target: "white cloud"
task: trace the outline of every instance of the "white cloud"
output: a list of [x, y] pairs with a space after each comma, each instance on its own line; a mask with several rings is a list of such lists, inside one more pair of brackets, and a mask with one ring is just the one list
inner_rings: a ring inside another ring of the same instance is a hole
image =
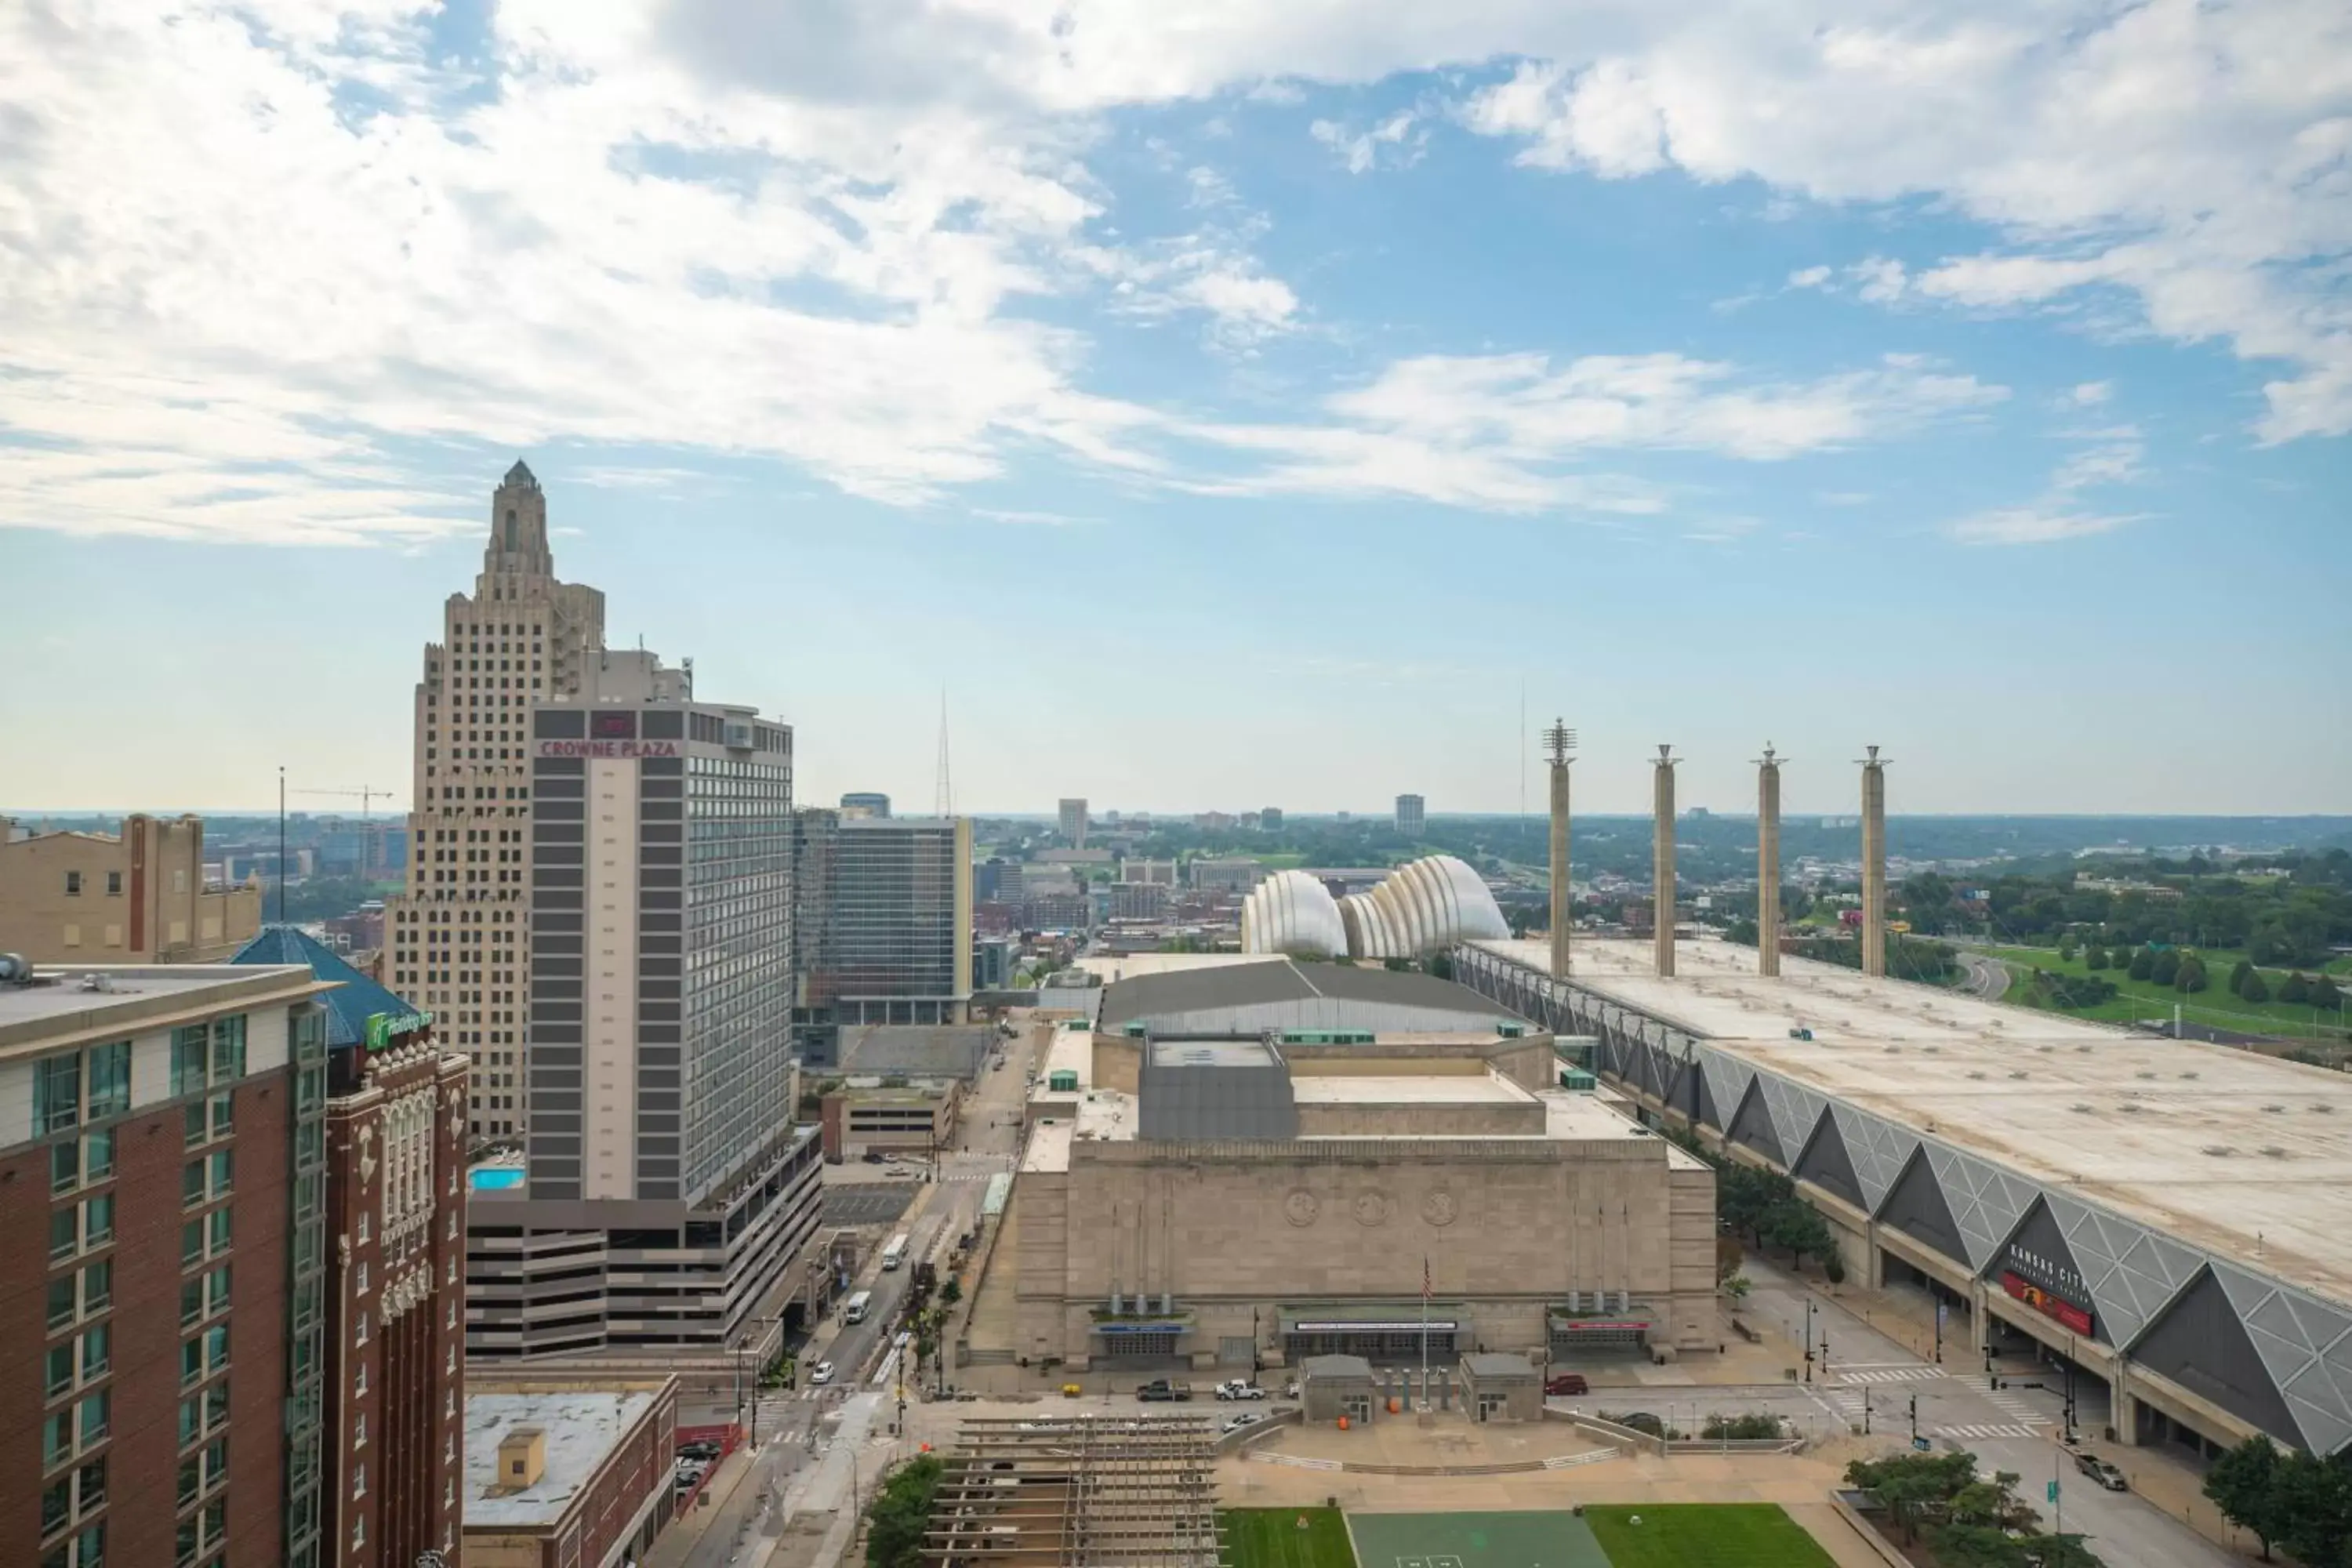
[[2077, 406], [2093, 406], [2105, 404], [2112, 397], [2113, 383], [2100, 381], [2079, 384], [2070, 390], [2069, 398]]
[[2242, 357], [2279, 363], [2257, 431], [2268, 441], [2352, 431], [2352, 322], [2340, 272], [2352, 238], [2352, 10], [2333, 0], [2224, 5], [2170, 0], [2113, 8], [2077, 0], [1895, 8], [1860, 0], [1817, 13], [1769, 4], [1727, 13], [1669, 5], [1559, 27], [1560, 43], [1469, 100], [1462, 117], [1475, 130], [1521, 140], [1520, 162], [1625, 176], [1671, 163], [1704, 181], [1756, 180], [1828, 202], [1886, 202], [1923, 196], [2002, 232], [2005, 247], [1906, 273], [1878, 257], [1855, 272], [1865, 300], [1923, 299], [1994, 310], [2047, 305], [2084, 289], [2121, 290], [2150, 331], [2179, 342], [2221, 341]]
[[1419, 159], [1426, 142], [1426, 134], [1412, 135], [1417, 119], [1414, 112], [1401, 111], [1359, 134], [1338, 121], [1318, 119], [1309, 123], [1309, 134], [1318, 142], [1332, 149], [1350, 174], [1362, 174], [1380, 167], [1409, 166]]
[[1818, 265], [1791, 272], [1787, 278], [1787, 287], [1793, 289], [1821, 289], [1829, 282], [1832, 275], [1832, 268], [1825, 265]]
[[1325, 399], [1321, 424], [1244, 426], [1198, 426], [1187, 432], [1201, 441], [1264, 457], [1264, 469], [1199, 485], [1216, 493], [1309, 493], [1341, 496], [1405, 496], [1452, 505], [1524, 512], [1566, 510], [1636, 513], [1664, 510], [1664, 499], [1652, 485], [1585, 471], [1578, 466], [1599, 455], [1644, 450], [1700, 451], [1751, 461], [1770, 461], [1884, 438], [1938, 419], [1967, 416], [2002, 400], [2006, 389], [1912, 363], [1890, 363], [1803, 383], [1764, 382], [1727, 366], [1671, 354], [1586, 357], [1558, 365], [1540, 354], [1429, 356], [1398, 362], [1368, 385]]
[[[1213, 346], [1242, 352], [1313, 314], [1290, 281], [1272, 276], [1213, 171], [1190, 179], [1203, 231], [1160, 241], [1111, 233], [1119, 197], [1092, 168], [1106, 108], [1234, 94], [1287, 102], [1307, 83], [1371, 83], [1402, 70], [1523, 61], [1459, 110], [1473, 129], [1521, 140], [1524, 161], [1626, 178], [1673, 165], [1704, 181], [1761, 180], [1775, 199], [1931, 200], [2000, 229], [1998, 252], [1918, 264], [1873, 258], [1852, 281], [1881, 297], [2015, 310], [2093, 288], [2136, 300], [2154, 331], [2273, 362], [2264, 436], [2352, 429], [2352, 334], [2335, 268], [2352, 247], [2344, 161], [2352, 153], [2352, 19], [2328, 0], [2215, 7], [2163, 0], [2123, 10], [2001, 0], [1941, 12], [1838, 0], [1825, 17], [1781, 0], [1746, 9], [1471, 0], [1445, 6], [1171, 6], [1123, 0], [1058, 8], [993, 0], [502, 0], [479, 54], [446, 59], [429, 43], [427, 0], [166, 0], [143, 7], [52, 0], [0, 10], [0, 525], [265, 539], [408, 539], [469, 523], [479, 500], [417, 484], [418, 453], [461, 441], [511, 450], [556, 441], [774, 458], [857, 495], [911, 505], [1002, 474], [1015, 447], [1171, 482], [1219, 483], [1169, 457], [1171, 431], [1206, 452], [1249, 450], [1168, 414], [1088, 390], [1087, 334], [1041, 321], [1040, 301], [1202, 321]], [[1629, 445], [1762, 452], [1870, 433], [1829, 382], [1774, 387], [1736, 375], [1667, 397], [1624, 398]], [[1527, 501], [1528, 460], [1494, 443], [1469, 453], [1390, 447], [1398, 488]], [[1325, 136], [1346, 163], [1415, 154], [1429, 116], [1420, 110]], [[1334, 442], [1401, 438], [1344, 412]]]
[[2093, 513], [2036, 507], [2025, 507], [1982, 512], [1950, 524], [1946, 532], [1956, 542], [1968, 544], [2001, 545], [2048, 543], [2106, 532], [2140, 520], [2137, 515]]
[[2041, 499], [2022, 506], [1992, 510], [1954, 521], [1943, 530], [1948, 538], [1965, 544], [1991, 545], [2049, 543], [2110, 531], [2144, 520], [2148, 513], [2105, 511], [2086, 504], [2083, 491], [2132, 483], [2143, 478], [2145, 447], [2136, 428], [2123, 426], [2102, 430], [2061, 433], [2068, 437], [2086, 442], [2063, 459], [2053, 474]]

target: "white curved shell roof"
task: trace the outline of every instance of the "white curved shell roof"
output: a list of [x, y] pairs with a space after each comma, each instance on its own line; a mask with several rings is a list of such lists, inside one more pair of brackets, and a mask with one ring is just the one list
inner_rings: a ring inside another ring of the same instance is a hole
[[1466, 940], [1501, 940], [1509, 928], [1492, 895], [1475, 871], [1456, 857], [1435, 856], [1411, 862], [1370, 891], [1340, 900], [1339, 910], [1351, 955], [1360, 958], [1417, 957]]
[[1244, 901], [1242, 926], [1244, 952], [1335, 957], [1349, 952], [1349, 945], [1338, 904], [1320, 881], [1297, 869], [1276, 872], [1253, 890]]

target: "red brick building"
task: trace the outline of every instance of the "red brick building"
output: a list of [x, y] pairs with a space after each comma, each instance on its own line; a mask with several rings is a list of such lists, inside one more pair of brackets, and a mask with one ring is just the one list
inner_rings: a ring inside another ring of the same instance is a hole
[[0, 978], [0, 1563], [34, 1568], [91, 1568], [102, 1563], [177, 1568], [268, 1568], [316, 1563], [317, 1472], [300, 1460], [305, 1409], [317, 1399], [317, 1323], [293, 1321], [297, 1245], [314, 1247], [322, 1226], [323, 987], [307, 969], [180, 965], [101, 969], [93, 989], [82, 974]]
[[320, 1439], [321, 1561], [354, 1568], [409, 1568], [429, 1549], [457, 1568], [462, 1515], [467, 1061], [436, 1047], [431, 1020], [354, 971], [331, 950], [291, 928], [271, 928], [239, 955], [239, 962], [300, 963], [335, 988], [326, 994], [324, 1331]]

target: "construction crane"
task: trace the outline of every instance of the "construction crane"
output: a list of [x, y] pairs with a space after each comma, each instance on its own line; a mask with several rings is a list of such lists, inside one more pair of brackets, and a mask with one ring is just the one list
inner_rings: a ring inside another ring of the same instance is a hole
[[315, 788], [292, 790], [289, 793], [296, 795], [359, 797], [362, 803], [362, 821], [367, 820], [369, 814], [369, 803], [375, 798], [392, 799], [392, 792], [369, 785], [345, 788]]

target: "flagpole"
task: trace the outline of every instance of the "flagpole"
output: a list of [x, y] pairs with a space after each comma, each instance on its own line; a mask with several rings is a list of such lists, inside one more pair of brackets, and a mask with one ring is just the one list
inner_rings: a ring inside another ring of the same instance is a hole
[[1428, 1255], [1424, 1255], [1424, 1275], [1422, 1297], [1421, 1348], [1422, 1373], [1421, 1394], [1422, 1397], [1421, 1409], [1425, 1412], [1432, 1408], [1430, 1394], [1428, 1355], [1429, 1352], [1429, 1310], [1432, 1284]]

